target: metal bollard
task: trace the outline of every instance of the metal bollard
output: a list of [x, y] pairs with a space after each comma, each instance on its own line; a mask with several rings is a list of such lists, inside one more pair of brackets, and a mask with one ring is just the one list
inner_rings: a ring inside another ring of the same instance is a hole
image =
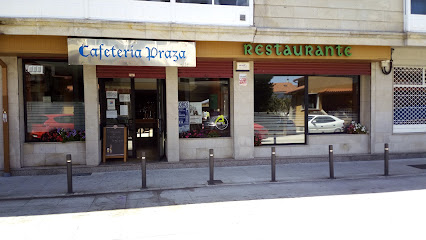
[[67, 176], [68, 194], [73, 194], [73, 190], [72, 177], [72, 165], [71, 154], [67, 154], [66, 156], [67, 170]]
[[271, 182], [276, 182], [276, 156], [275, 147], [271, 147]]
[[389, 176], [389, 147], [388, 143], [385, 143], [384, 146], [384, 176]]
[[214, 153], [213, 149], [209, 149], [209, 179], [208, 184], [210, 185], [214, 185]]
[[142, 180], [142, 189], [143, 189], [147, 188], [146, 183], [146, 159], [145, 152], [142, 152], [141, 155], [141, 164]]
[[274, 146], [276, 143], [276, 133], [274, 133], [273, 142], [274, 140]]
[[334, 162], [333, 149], [333, 145], [329, 145], [329, 167], [330, 175], [330, 179], [335, 179], [334, 174]]

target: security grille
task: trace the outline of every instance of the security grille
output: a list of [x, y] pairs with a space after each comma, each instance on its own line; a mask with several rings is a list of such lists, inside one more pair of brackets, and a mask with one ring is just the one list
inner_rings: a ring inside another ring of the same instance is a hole
[[425, 67], [395, 67], [393, 77], [394, 89], [394, 129], [395, 131], [395, 125], [399, 125], [397, 129], [402, 130], [403, 125], [411, 125], [410, 131], [413, 131], [413, 125], [417, 125], [426, 124], [426, 92]]

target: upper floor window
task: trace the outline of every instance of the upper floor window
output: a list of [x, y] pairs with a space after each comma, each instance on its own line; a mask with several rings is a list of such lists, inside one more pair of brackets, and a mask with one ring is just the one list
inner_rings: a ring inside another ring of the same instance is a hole
[[426, 1], [424, 0], [408, 0], [406, 1], [405, 2], [405, 17], [404, 19], [405, 31], [410, 32], [426, 32]]
[[424, 0], [411, 0], [411, 14], [415, 14], [426, 15], [426, 1]]

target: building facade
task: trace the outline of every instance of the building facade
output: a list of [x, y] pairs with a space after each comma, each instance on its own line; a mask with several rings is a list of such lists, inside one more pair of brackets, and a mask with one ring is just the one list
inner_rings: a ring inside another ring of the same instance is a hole
[[328, 145], [334, 145], [335, 154], [356, 156], [382, 153], [384, 143], [389, 143], [394, 153], [423, 153], [426, 145], [426, 3], [418, 0], [365, 1], [301, 1], [243, 0], [229, 1], [213, 0], [105, 1], [44, 1], [40, 3], [22, 0], [9, 4], [0, 0], [0, 53], [3, 117], [0, 132], [0, 169], [7, 174], [10, 170], [30, 167], [64, 165], [65, 154], [71, 154], [75, 164], [94, 166], [115, 159], [137, 158], [144, 151], [149, 160], [174, 162], [192, 159], [207, 159], [209, 149], [215, 149], [215, 157], [239, 160], [270, 157], [271, 146], [276, 147], [277, 156], [324, 156], [328, 154]]

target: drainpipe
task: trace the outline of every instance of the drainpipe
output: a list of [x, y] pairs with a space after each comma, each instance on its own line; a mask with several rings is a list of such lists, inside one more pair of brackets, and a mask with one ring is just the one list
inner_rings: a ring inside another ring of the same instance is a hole
[[2, 101], [3, 107], [2, 116], [3, 126], [3, 130], [4, 158], [4, 176], [10, 176], [10, 165], [9, 144], [9, 133], [8, 112], [8, 88], [7, 81], [8, 83], [7, 74], [7, 66], [0, 58], [0, 65], [2, 69], [2, 95], [3, 103]]

